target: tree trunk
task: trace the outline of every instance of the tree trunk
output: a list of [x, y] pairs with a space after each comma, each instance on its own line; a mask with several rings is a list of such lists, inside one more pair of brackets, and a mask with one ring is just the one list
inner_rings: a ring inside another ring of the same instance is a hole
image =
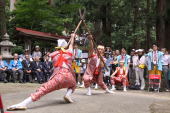
[[[138, 8], [139, 8], [138, 4], [138, 0], [133, 0], [132, 7], [133, 5], [133, 33], [136, 33], [137, 24], [137, 20], [139, 11]], [[138, 37], [135, 36], [133, 42], [133, 48], [137, 48], [135, 49], [139, 48], [139, 42]]]
[[149, 0], [147, 0], [147, 9], [146, 13], [147, 17], [146, 20], [146, 48], [144, 49], [148, 50], [151, 46], [151, 28], [150, 17], [150, 13], [151, 1]]
[[102, 19], [101, 17], [102, 23], [102, 28], [103, 34], [104, 34], [106, 38], [109, 38], [107, 39], [106, 39], [108, 43], [106, 43], [107, 46], [111, 46], [112, 42], [111, 41], [111, 6], [110, 2], [107, 2], [107, 3], [101, 6], [101, 13], [102, 11], [101, 15]]
[[169, 51], [170, 49], [169, 43], [170, 41], [170, 1], [168, 0], [166, 0], [166, 8], [167, 8], [166, 12], [167, 14], [165, 26], [165, 38], [166, 42], [165, 40], [166, 44], [165, 42], [166, 45], [165, 46]]
[[5, 8], [5, 0], [0, 0], [0, 17], [1, 15], [0, 20], [0, 37], [2, 38], [7, 31], [6, 26], [6, 21]]
[[166, 47], [165, 46], [165, 19], [166, 5], [166, 0], [157, 0], [157, 17], [156, 28], [157, 42], [160, 48]]

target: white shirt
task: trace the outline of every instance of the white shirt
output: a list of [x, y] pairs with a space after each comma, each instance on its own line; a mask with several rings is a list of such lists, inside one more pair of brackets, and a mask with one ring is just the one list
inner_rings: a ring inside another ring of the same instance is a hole
[[168, 65], [170, 62], [170, 56], [168, 55], [163, 55], [162, 60], [162, 65]]
[[146, 57], [144, 55], [142, 56], [141, 57], [139, 60], [139, 56], [133, 56], [132, 61], [133, 59], [133, 66], [136, 67], [139, 65], [144, 64], [146, 64]]
[[158, 62], [158, 51], [153, 51], [153, 64], [157, 64]]

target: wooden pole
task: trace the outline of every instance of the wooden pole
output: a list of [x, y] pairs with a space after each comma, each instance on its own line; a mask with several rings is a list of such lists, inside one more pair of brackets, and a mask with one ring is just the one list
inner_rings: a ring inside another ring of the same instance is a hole
[[90, 30], [87, 26], [85, 22], [83, 20], [83, 23], [87, 31], [91, 37], [92, 43], [93, 41], [94, 49], [95, 49], [98, 56], [104, 65], [104, 66], [108, 72], [108, 69], [105, 62], [103, 58], [100, 54], [97, 48], [97, 44], [95, 42], [92, 34]]
[[[75, 30], [74, 29], [74, 34], [78, 33], [77, 32], [78, 30], [83, 21], [84, 20], [80, 20], [80, 21], [77, 26]], [[68, 49], [68, 45], [69, 46], [72, 39], [71, 37], [68, 43], [67, 47]], [[75, 38], [75, 35], [74, 36], [73, 39]]]

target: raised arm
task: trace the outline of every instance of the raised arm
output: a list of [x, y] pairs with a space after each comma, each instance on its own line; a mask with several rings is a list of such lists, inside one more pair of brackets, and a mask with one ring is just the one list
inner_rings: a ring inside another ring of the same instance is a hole
[[71, 41], [69, 46], [70, 47], [68, 48], [73, 50], [74, 41], [76, 36], [76, 34], [71, 34], [71, 40], [70, 38]]
[[92, 40], [92, 36], [90, 35], [89, 34], [88, 38], [90, 41], [90, 45], [89, 56], [92, 56], [94, 52], [94, 45]]

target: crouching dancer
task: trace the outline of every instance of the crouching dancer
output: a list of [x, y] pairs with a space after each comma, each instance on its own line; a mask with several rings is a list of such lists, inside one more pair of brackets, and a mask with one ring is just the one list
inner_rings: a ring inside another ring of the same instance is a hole
[[30, 97], [29, 97], [20, 103], [15, 105], [10, 106], [7, 110], [23, 110], [27, 109], [27, 105], [31, 103], [40, 99], [40, 97], [41, 97], [53, 91], [58, 90], [64, 88], [68, 88], [67, 91], [66, 95], [64, 96], [64, 100], [69, 103], [72, 103], [73, 101], [70, 96], [72, 94], [76, 87], [76, 82], [74, 76], [74, 74], [71, 67], [72, 62], [73, 58], [72, 54], [73, 52], [73, 47], [75, 34], [72, 34], [71, 37], [70, 42], [71, 42], [69, 46], [68, 45], [68, 49], [65, 49], [63, 48], [67, 46], [67, 42], [64, 40], [62, 40], [58, 41], [58, 50], [48, 55], [52, 58], [53, 62], [54, 70], [52, 75], [48, 82], [44, 83], [36, 92], [31, 94]]
[[[92, 40], [90, 42], [91, 50], [89, 52], [89, 63], [87, 64], [87, 68], [83, 77], [85, 87], [88, 89], [87, 95], [90, 95], [88, 96], [92, 95], [91, 90], [91, 84], [96, 83], [103, 89], [107, 92], [105, 93], [113, 93], [113, 91], [110, 91], [107, 87], [105, 83], [103, 81], [103, 75], [102, 68], [104, 68], [104, 65], [101, 60], [95, 52], [93, 48], [94, 48]], [[105, 50], [103, 45], [99, 45], [97, 48], [100, 55], [103, 57], [104, 53], [104, 49]], [[91, 38], [90, 34], [88, 38]]]
[[123, 91], [127, 91], [126, 86], [127, 88], [128, 83], [127, 74], [128, 74], [128, 70], [124, 65], [124, 61], [120, 61], [119, 64], [120, 66], [116, 68], [115, 72], [111, 75], [111, 79], [112, 89], [110, 90], [114, 91], [112, 90], [116, 90], [115, 87], [116, 84], [119, 83], [123, 84]]

